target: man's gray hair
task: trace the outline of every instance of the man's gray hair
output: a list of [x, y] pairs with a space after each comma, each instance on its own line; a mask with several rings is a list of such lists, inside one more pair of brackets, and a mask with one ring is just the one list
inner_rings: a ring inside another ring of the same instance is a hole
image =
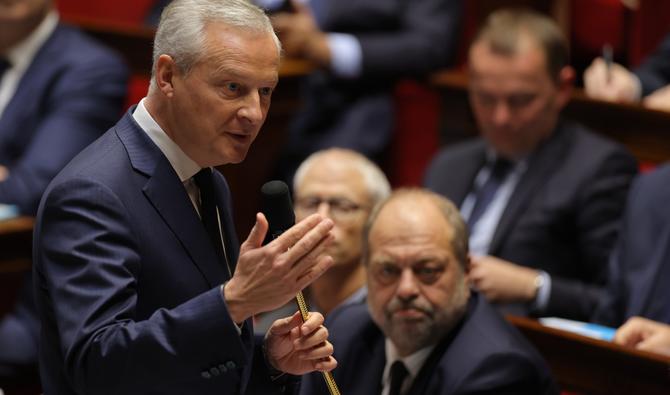
[[339, 156], [360, 173], [363, 177], [365, 185], [369, 195], [371, 206], [375, 205], [389, 196], [391, 192], [391, 188], [388, 179], [379, 167], [363, 155], [352, 150], [340, 148], [332, 148], [330, 149], [322, 150], [312, 154], [301, 163], [294, 176], [293, 183], [293, 190], [297, 191], [308, 170], [318, 162], [326, 157], [334, 154]]
[[278, 52], [281, 52], [281, 45], [269, 19], [263, 10], [247, 0], [173, 0], [162, 12], [154, 40], [152, 74], [150, 90], [155, 89], [155, 68], [158, 58], [164, 54], [171, 56], [182, 73], [187, 74], [193, 66], [204, 54], [204, 30], [207, 24], [213, 22], [219, 22], [231, 27], [242, 29], [254, 32], [271, 34], [277, 46]]

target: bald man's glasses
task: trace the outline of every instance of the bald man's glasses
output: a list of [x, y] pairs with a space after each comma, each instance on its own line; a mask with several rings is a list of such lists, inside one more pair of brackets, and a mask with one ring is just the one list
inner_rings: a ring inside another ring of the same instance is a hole
[[328, 205], [328, 215], [334, 220], [347, 220], [352, 218], [361, 211], [369, 208], [367, 207], [356, 203], [348, 199], [339, 197], [330, 198], [310, 197], [298, 198], [295, 204], [296, 213], [306, 216], [317, 212], [322, 204]]

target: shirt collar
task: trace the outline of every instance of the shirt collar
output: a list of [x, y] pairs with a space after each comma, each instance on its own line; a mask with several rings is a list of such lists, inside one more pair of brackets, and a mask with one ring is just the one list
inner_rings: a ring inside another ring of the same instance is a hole
[[409, 372], [408, 376], [410, 380], [405, 380], [412, 382], [417, 376], [421, 368], [435, 347], [435, 345], [431, 345], [423, 348], [406, 357], [399, 358], [397, 349], [390, 339], [386, 337], [385, 342], [386, 363], [383, 374], [383, 386], [387, 386], [390, 385], [390, 368], [393, 362], [397, 360], [401, 360]]
[[167, 135], [150, 114], [146, 108], [145, 103], [146, 98], [142, 98], [132, 115], [137, 123], [164, 154], [179, 177], [181, 182], [185, 182], [194, 176], [202, 168], [193, 160]]
[[8, 50], [7, 54], [7, 58], [10, 62], [12, 68], [21, 69], [25, 69], [31, 64], [34, 57], [39, 50], [51, 35], [58, 25], [59, 18], [56, 11], [50, 11], [34, 31], [27, 37]]

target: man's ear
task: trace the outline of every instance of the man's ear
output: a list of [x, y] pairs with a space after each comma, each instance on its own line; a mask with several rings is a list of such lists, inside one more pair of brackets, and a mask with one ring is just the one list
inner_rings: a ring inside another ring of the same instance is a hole
[[562, 109], [568, 102], [571, 98], [572, 93], [576, 76], [575, 70], [569, 65], [563, 67], [559, 72], [557, 84], [558, 90], [557, 98], [557, 102]]
[[173, 97], [174, 91], [174, 79], [178, 72], [176, 64], [171, 56], [164, 54], [157, 59], [155, 70], [155, 79], [157, 88], [164, 95], [169, 98]]

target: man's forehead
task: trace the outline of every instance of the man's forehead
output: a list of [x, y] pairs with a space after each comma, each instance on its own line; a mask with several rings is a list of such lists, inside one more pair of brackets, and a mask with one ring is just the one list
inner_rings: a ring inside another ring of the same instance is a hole
[[354, 166], [345, 163], [330, 161], [318, 161], [306, 171], [304, 177], [297, 187], [297, 194], [321, 192], [321, 196], [335, 193], [346, 195], [354, 195], [367, 194], [367, 189], [363, 174]]
[[468, 64], [470, 73], [476, 75], [487, 75], [496, 74], [499, 76], [504, 76], [517, 73], [521, 75], [532, 75], [544, 77], [548, 77], [547, 62], [546, 56], [544, 50], [531, 40], [524, 40], [516, 46], [512, 52], [506, 52], [498, 51], [487, 41], [481, 41], [473, 44], [470, 51]]

